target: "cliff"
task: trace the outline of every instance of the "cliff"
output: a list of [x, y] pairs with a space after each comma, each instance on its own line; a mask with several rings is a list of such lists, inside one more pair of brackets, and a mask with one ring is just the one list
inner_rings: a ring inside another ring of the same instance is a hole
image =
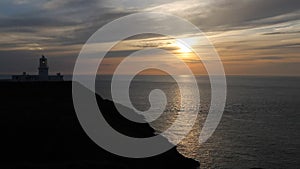
[[[77, 169], [86, 168], [90, 169], [95, 168], [113, 168], [136, 169], [145, 168], [158, 169], [175, 168], [190, 169], [199, 167], [199, 163], [191, 159], [186, 158], [177, 152], [176, 147], [163, 154], [154, 157], [139, 159], [131, 159], [118, 156], [110, 153], [102, 149], [98, 146], [85, 134], [78, 121], [73, 107], [72, 96], [72, 86], [71, 82], [0, 82], [1, 104], [0, 110], [1, 152], [1, 159], [0, 168], [61, 168], [63, 169], [68, 168]], [[114, 105], [111, 101], [104, 100], [99, 96], [97, 96], [98, 104], [106, 120], [116, 129], [120, 132], [130, 136], [141, 137], [149, 137], [154, 135], [154, 130], [147, 124], [140, 124], [129, 121], [119, 114]]]

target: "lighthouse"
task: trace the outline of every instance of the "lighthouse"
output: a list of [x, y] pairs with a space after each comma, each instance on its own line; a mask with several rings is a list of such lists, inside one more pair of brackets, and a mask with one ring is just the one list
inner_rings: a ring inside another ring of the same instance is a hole
[[39, 63], [39, 69], [38, 67], [39, 71], [39, 79], [43, 81], [47, 81], [49, 78], [48, 79], [48, 74], [49, 66], [48, 68], [47, 57], [46, 59], [44, 55], [40, 58]]
[[49, 75], [49, 69], [47, 59], [43, 54], [42, 56], [39, 60], [38, 75], [30, 75], [25, 72], [22, 73], [24, 74], [18, 75], [12, 75], [12, 80], [15, 81], [63, 81], [63, 75], [60, 74], [62, 73], [58, 73], [55, 75]]

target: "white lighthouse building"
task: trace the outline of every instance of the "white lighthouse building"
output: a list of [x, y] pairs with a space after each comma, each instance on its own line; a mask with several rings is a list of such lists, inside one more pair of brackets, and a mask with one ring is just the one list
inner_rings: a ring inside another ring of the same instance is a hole
[[42, 56], [42, 58], [40, 58], [39, 65], [39, 69], [38, 67], [39, 73], [39, 80], [40, 80], [44, 81], [49, 80], [49, 76], [48, 71], [49, 69], [47, 61], [47, 57], [46, 59], [45, 56]]
[[14, 75], [12, 76], [12, 80], [17, 81], [63, 81], [63, 76], [59, 73], [58, 73], [55, 75], [49, 75], [49, 70], [47, 58], [43, 55], [42, 56], [39, 60], [39, 65], [38, 70], [39, 74], [37, 75], [30, 75], [25, 72], [24, 71], [22, 75]]

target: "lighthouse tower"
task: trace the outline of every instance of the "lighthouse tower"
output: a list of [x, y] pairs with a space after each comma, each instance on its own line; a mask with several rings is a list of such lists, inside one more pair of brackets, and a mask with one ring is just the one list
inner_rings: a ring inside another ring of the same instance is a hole
[[39, 63], [39, 69], [38, 67], [39, 71], [39, 80], [46, 81], [49, 79], [48, 75], [48, 71], [49, 67], [48, 69], [47, 57], [46, 59], [44, 55], [40, 58]]

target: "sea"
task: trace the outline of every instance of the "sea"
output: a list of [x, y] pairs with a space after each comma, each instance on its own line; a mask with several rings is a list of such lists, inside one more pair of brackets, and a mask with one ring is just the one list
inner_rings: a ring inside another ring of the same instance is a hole
[[[167, 104], [163, 114], [155, 121], [150, 124], [158, 133], [162, 132], [172, 125], [178, 114], [178, 113], [189, 113], [188, 111], [182, 112], [181, 103], [181, 97], [188, 98], [184, 106], [186, 111], [190, 107], [199, 106], [199, 113], [196, 122], [191, 131], [177, 146], [178, 151], [185, 156], [200, 161], [202, 169], [248, 169], [252, 168], [275, 169], [295, 169], [300, 167], [300, 77], [251, 76], [227, 76], [227, 96], [225, 109], [221, 120], [213, 135], [204, 144], [199, 144], [199, 135], [206, 119], [211, 102], [211, 84], [208, 76], [196, 76], [197, 86], [200, 96], [200, 104], [193, 101], [197, 91], [191, 76], [182, 76], [175, 78], [168, 76], [136, 76], [131, 82], [129, 90], [129, 94], [132, 104], [137, 110], [144, 111], [148, 110], [151, 106], [149, 100], [149, 95], [152, 90], [159, 89], [164, 92], [167, 100]], [[101, 95], [108, 99], [112, 99], [111, 94], [111, 78], [106, 76], [99, 76], [96, 81], [96, 85]], [[178, 134], [189, 124], [181, 124], [178, 128]], [[178, 83], [183, 84], [183, 89], [179, 89]]]
[[[167, 100], [163, 114], [156, 120], [149, 124], [156, 130], [158, 134], [169, 128], [175, 120], [178, 115], [190, 113], [189, 108], [199, 107], [198, 115], [195, 123], [192, 129], [189, 133], [177, 146], [178, 151], [185, 156], [199, 161], [202, 169], [252, 169], [256, 168], [269, 169], [295, 169], [300, 168], [300, 77], [258, 76], [226, 76], [227, 90], [226, 105], [220, 123], [211, 137], [205, 143], [199, 144], [199, 134], [207, 117], [211, 102], [211, 84], [208, 76], [180, 76], [175, 79], [171, 76], [154, 76], [138, 75], [132, 80], [128, 91], [132, 105], [139, 111], [147, 111], [151, 106], [149, 99], [149, 95], [153, 89], [159, 89], [164, 92]], [[112, 100], [111, 91], [111, 76], [98, 76], [96, 80], [96, 90], [102, 97]], [[189, 125], [182, 123], [176, 128], [178, 135]], [[196, 102], [197, 93], [199, 91], [200, 97], [200, 102]], [[181, 100], [183, 96], [187, 101], [181, 105]], [[196, 78], [197, 88], [193, 84], [193, 78]], [[118, 83], [124, 83], [121, 79]], [[179, 82], [181, 85], [181, 90], [179, 87]], [[116, 89], [121, 91], [125, 89]]]

